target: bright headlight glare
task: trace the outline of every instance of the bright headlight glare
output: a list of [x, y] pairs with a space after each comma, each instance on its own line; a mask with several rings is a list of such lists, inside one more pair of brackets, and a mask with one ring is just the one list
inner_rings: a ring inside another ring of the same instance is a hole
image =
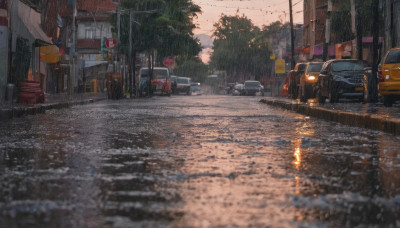
[[315, 80], [316, 79], [315, 76], [308, 76], [307, 79], [310, 80]]

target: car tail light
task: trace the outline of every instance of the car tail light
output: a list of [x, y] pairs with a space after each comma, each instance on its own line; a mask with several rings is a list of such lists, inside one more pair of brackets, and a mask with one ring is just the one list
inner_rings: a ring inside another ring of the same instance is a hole
[[382, 70], [378, 70], [378, 71], [379, 82], [384, 82], [385, 80], [382, 73]]

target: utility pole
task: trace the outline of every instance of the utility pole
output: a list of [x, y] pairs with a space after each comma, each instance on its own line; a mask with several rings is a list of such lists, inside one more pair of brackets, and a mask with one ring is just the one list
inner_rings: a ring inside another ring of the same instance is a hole
[[76, 25], [75, 27], [76, 21], [75, 23], [77, 11], [76, 4], [76, 0], [72, 0], [73, 15], [72, 16], [72, 42], [70, 50], [70, 73], [68, 83], [68, 95], [70, 99], [72, 98], [73, 90], [73, 86], [75, 79], [75, 67], [76, 57], [75, 53], [76, 33]]
[[331, 28], [331, 17], [332, 5], [332, 1], [330, 0], [328, 0], [327, 15], [325, 27], [325, 37], [323, 47], [323, 61], [326, 61], [328, 58], [328, 46], [330, 42]]
[[368, 102], [372, 103], [377, 102], [378, 98], [378, 87], [377, 89], [378, 82], [377, 78], [378, 66], [378, 51], [379, 45], [378, 41], [379, 37], [379, 0], [373, 0], [371, 8], [372, 8], [373, 20], [372, 28], [373, 36], [373, 55], [372, 72], [372, 76], [368, 78]]
[[355, 1], [355, 5], [356, 23], [356, 27], [357, 33], [356, 31], [357, 47], [358, 59], [361, 60], [363, 60], [363, 51], [362, 36], [363, 32], [362, 27], [361, 12], [360, 14], [361, 5], [359, 0], [353, 0]]
[[291, 37], [291, 69], [294, 69], [295, 65], [295, 61], [294, 56], [295, 56], [294, 49], [295, 51], [294, 46], [294, 35], [293, 22], [292, 5], [292, 0], [289, 0], [289, 5], [290, 17], [290, 21]]
[[356, 38], [356, 43], [357, 57], [360, 61], [361, 60], [363, 59], [363, 55], [362, 50], [363, 49], [362, 44], [362, 30], [360, 12], [360, 4], [358, 0], [350, 0], [351, 5], [352, 31]]
[[130, 98], [132, 98], [133, 90], [132, 81], [132, 77], [134, 68], [134, 64], [132, 64], [132, 29], [132, 25], [134, 13], [133, 9], [130, 9], [130, 13], [129, 28], [129, 48], [128, 52], [129, 66], [129, 86]]
[[[7, 0], [0, 0], [0, 92], [0, 105], [3, 101], [5, 97], [6, 99], [6, 92], [7, 84], [9, 62], [9, 33], [8, 8], [8, 4]], [[8, 93], [12, 93], [10, 92], [7, 91]], [[10, 99], [10, 97], [7, 98]]]
[[120, 7], [120, 3], [118, 3], [117, 8], [117, 40], [116, 57], [117, 63], [116, 72], [117, 72], [121, 73], [120, 68], [120, 36], [120, 19], [121, 14]]

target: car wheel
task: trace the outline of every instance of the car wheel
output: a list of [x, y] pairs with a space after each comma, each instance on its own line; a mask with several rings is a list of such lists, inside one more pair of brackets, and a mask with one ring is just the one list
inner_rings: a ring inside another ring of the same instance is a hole
[[291, 99], [295, 99], [297, 98], [297, 94], [296, 87], [292, 82], [290, 85], [290, 97]]
[[329, 100], [330, 103], [334, 103], [337, 102], [337, 94], [334, 88], [331, 88], [329, 91], [329, 92], [328, 96]]
[[384, 95], [383, 98], [383, 102], [385, 107], [392, 107], [393, 103], [393, 99], [392, 96], [388, 95]]
[[323, 97], [319, 88], [316, 92], [316, 97], [318, 98], [318, 102], [321, 104], [324, 104], [326, 99], [324, 96]]
[[304, 93], [304, 88], [303, 87], [299, 87], [299, 92], [300, 102], [306, 102], [305, 96]]

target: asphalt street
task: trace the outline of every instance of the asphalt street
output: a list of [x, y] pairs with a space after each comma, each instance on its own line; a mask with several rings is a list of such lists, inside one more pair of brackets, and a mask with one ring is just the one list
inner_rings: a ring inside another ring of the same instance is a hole
[[0, 227], [356, 227], [399, 227], [400, 221], [400, 138], [384, 132], [349, 126], [305, 116], [261, 103], [259, 97], [205, 96], [171, 96], [117, 101], [109, 100], [63, 109], [48, 110], [43, 114], [26, 116], [1, 122], [0, 139]]

